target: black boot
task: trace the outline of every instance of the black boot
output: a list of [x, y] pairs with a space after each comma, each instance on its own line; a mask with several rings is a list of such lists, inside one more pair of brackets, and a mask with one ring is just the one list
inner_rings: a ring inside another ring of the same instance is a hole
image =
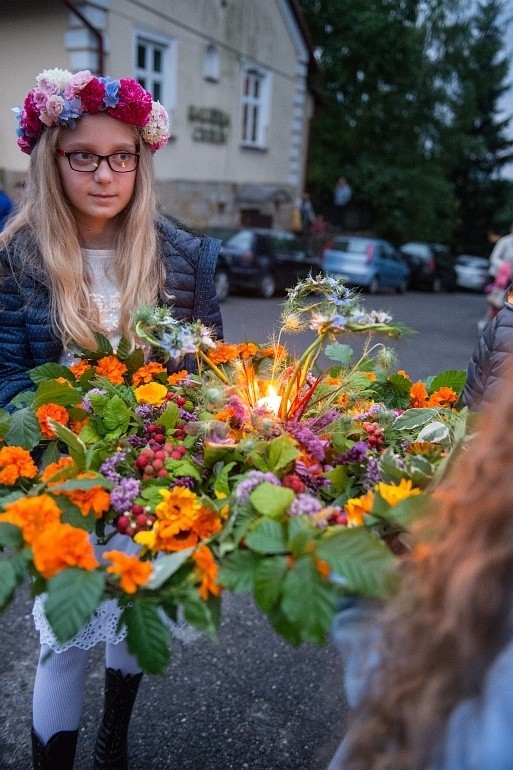
[[128, 770], [128, 759], [127, 742], [129, 722], [141, 679], [142, 673], [135, 675], [123, 675], [120, 671], [107, 668], [105, 678], [105, 702], [103, 719], [97, 737], [94, 755], [94, 770]]
[[54, 734], [45, 745], [40, 740], [33, 728], [31, 734], [32, 742], [32, 748], [33, 770], [72, 770], [74, 762], [76, 748], [78, 736], [78, 730], [72, 731], [64, 731]]

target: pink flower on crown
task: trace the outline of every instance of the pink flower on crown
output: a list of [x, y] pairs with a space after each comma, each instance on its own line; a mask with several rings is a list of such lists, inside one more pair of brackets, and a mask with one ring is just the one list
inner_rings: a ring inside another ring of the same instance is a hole
[[79, 95], [83, 88], [90, 82], [93, 77], [89, 70], [82, 70], [73, 75], [71, 80], [64, 90], [64, 96], [66, 99], [70, 99]]
[[39, 119], [39, 114], [40, 110], [35, 102], [35, 96], [33, 92], [30, 92], [25, 99], [22, 112], [24, 129], [26, 134], [30, 136], [38, 136], [43, 129], [43, 127]]
[[[55, 123], [57, 118], [61, 113], [63, 109], [64, 105], [64, 100], [61, 96], [57, 95], [51, 95], [48, 99], [45, 112], [41, 114], [40, 119], [47, 125], [51, 125]], [[44, 119], [43, 115], [48, 116], [49, 120], [48, 122]]]
[[152, 104], [151, 94], [144, 89], [138, 82], [130, 78], [123, 78], [119, 80], [120, 86], [117, 95], [119, 100], [115, 107], [107, 107], [106, 112], [113, 117], [128, 124], [142, 126], [146, 125], [150, 119]]
[[156, 151], [166, 145], [170, 136], [169, 129], [169, 120], [168, 113], [160, 102], [153, 102], [152, 109], [150, 115], [150, 119], [147, 125], [142, 128], [141, 135], [142, 139], [150, 146], [151, 151]]
[[105, 92], [105, 86], [94, 76], [82, 89], [79, 95], [85, 112], [91, 115], [97, 114], [102, 109]]

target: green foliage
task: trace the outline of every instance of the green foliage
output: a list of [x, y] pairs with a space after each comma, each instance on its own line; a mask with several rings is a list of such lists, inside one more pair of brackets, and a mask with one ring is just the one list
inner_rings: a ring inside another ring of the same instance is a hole
[[60, 572], [47, 582], [47, 596], [45, 602], [45, 613], [56, 637], [61, 642], [66, 642], [80, 631], [101, 601], [104, 591], [104, 580], [103, 575], [97, 572], [90, 572], [76, 568], [71, 568]]

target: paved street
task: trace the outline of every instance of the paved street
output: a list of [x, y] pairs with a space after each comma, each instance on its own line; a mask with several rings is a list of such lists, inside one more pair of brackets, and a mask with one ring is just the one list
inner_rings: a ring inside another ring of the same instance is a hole
[[[247, 598], [224, 597], [224, 620], [218, 645], [197, 637], [174, 643], [172, 664], [164, 677], [144, 677], [131, 726], [131, 770], [324, 770], [344, 731], [346, 708], [341, 692], [342, 666], [332, 646], [291, 648], [275, 635]], [[464, 368], [477, 339], [477, 320], [484, 314], [485, 302], [482, 296], [462, 293], [434, 295], [412, 291], [404, 295], [384, 294], [364, 299], [367, 306], [391, 311], [396, 319], [413, 327], [419, 334], [398, 342], [391, 341], [399, 356], [398, 365], [414, 377], [423, 377], [446, 368]], [[25, 589], [0, 620], [0, 770], [30, 770], [29, 740], [31, 689], [37, 654], [37, 640], [30, 617], [31, 601]], [[230, 297], [223, 307], [226, 340], [250, 339], [265, 340], [278, 323], [280, 299], [264, 300], [240, 296]], [[92, 652], [84, 715], [75, 770], [90, 770], [92, 746], [101, 704], [102, 674], [101, 649]], [[297, 338], [297, 350], [304, 346], [304, 338]], [[361, 340], [349, 340], [357, 348]]]

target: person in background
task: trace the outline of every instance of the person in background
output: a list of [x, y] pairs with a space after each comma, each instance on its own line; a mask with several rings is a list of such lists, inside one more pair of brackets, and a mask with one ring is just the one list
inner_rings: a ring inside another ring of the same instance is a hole
[[510, 233], [500, 238], [495, 244], [490, 256], [490, 263], [489, 272], [492, 277], [496, 277], [499, 268], [505, 263], [513, 266], [513, 224], [512, 222]]
[[471, 444], [456, 459], [451, 471], [434, 494], [436, 509], [427, 514], [415, 534], [412, 554], [404, 560], [404, 577], [398, 595], [382, 616], [370, 603], [363, 600], [349, 601], [336, 618], [333, 635], [346, 662], [346, 684], [350, 704], [355, 708], [345, 737], [327, 770], [510, 770], [513, 765], [513, 588], [513, 489], [510, 476], [513, 458], [513, 371], [510, 364], [504, 386], [497, 393], [497, 399], [481, 416]]
[[11, 200], [5, 191], [0, 186], [0, 230], [1, 232], [4, 228], [7, 220], [13, 210], [13, 204]]
[[301, 227], [301, 234], [306, 235], [310, 233], [313, 224], [316, 218], [309, 194], [305, 192], [302, 196], [300, 207]]
[[[73, 74], [67, 70], [54, 69], [42, 71], [18, 112], [18, 146], [31, 157], [26, 186], [19, 206], [0, 237], [0, 406], [5, 407], [19, 392], [35, 387], [26, 372], [34, 367], [51, 361], [72, 366], [77, 345], [95, 350], [95, 331], [108, 337], [115, 348], [122, 335], [134, 345], [134, 314], [141, 305], [169, 305], [178, 321], [199, 319], [221, 338], [222, 322], [213, 279], [220, 241], [196, 237], [157, 217], [153, 154], [165, 146], [169, 137], [167, 112], [139, 83], [131, 78], [94, 77], [88, 70]], [[103, 602], [82, 631], [65, 645], [57, 642], [44, 612], [44, 596], [36, 597], [33, 613], [42, 644], [34, 683], [32, 744], [33, 766], [39, 770], [71, 770], [74, 761], [89, 652], [96, 644], [106, 643], [105, 708], [94, 751], [94, 770], [127, 770], [127, 738], [129, 721], [142, 674], [136, 659], [128, 651], [125, 627], [117, 628], [121, 610], [114, 599]], [[91, 536], [97, 560], [111, 548], [133, 554], [137, 547], [130, 538], [115, 534], [106, 547]]]
[[352, 190], [346, 179], [344, 177], [340, 177], [335, 186], [333, 193], [333, 224], [344, 228], [346, 224], [345, 218], [346, 209], [352, 197]]

